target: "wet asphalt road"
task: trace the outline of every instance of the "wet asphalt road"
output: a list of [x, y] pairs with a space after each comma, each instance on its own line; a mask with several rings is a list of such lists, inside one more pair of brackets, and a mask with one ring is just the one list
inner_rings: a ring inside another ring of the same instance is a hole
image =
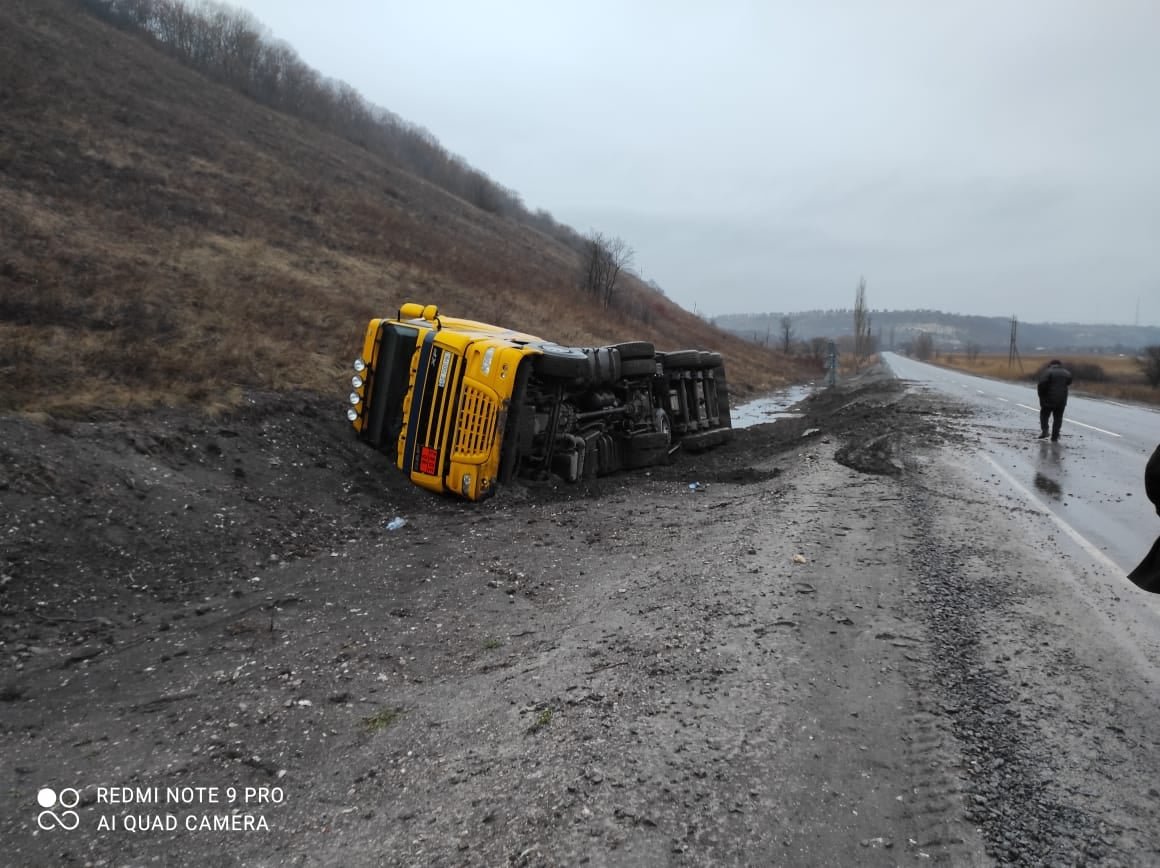
[[1035, 439], [1038, 433], [1038, 401], [1034, 386], [975, 377], [887, 352], [883, 357], [896, 375], [920, 388], [957, 396], [973, 408], [981, 442], [979, 473], [996, 476], [996, 484], [1012, 489], [1052, 513], [1061, 531], [1107, 569], [1128, 572], [1140, 559], [1160, 532], [1160, 521], [1143, 492], [1144, 465], [1160, 440], [1160, 413], [1156, 409], [1081, 396], [1073, 389], [1064, 418], [1060, 443]]

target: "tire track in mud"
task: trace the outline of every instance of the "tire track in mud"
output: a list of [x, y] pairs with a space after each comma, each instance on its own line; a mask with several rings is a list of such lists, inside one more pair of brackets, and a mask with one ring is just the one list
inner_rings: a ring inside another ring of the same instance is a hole
[[903, 761], [914, 781], [908, 801], [910, 807], [909, 816], [915, 828], [907, 844], [920, 858], [929, 857], [936, 864], [965, 864], [971, 862], [969, 844], [955, 828], [961, 815], [962, 786], [960, 781], [945, 769], [946, 757], [957, 746], [944, 734], [945, 723], [920, 700], [917, 707], [907, 714], [903, 726], [906, 732]]
[[1024, 698], [1006, 668], [988, 663], [981, 642], [990, 635], [989, 614], [1009, 611], [1019, 600], [1003, 572], [979, 547], [942, 543], [937, 522], [939, 506], [929, 492], [916, 486], [903, 486], [904, 505], [917, 532], [910, 550], [913, 570], [918, 577], [916, 611], [927, 627], [933, 672], [931, 696], [940, 696], [939, 713], [949, 719], [951, 731], [960, 744], [967, 778], [967, 817], [983, 831], [987, 854], [1002, 864], [1031, 865], [1086, 864], [1132, 864], [1116, 844], [1120, 830], [1064, 798], [1054, 781], [1041, 731], [1026, 724], [1025, 715], [1035, 710], [1020, 707]]

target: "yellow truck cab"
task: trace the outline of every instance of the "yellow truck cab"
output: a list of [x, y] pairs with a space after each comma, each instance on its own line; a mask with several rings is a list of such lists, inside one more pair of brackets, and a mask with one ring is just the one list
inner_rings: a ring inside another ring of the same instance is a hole
[[372, 318], [366, 329], [362, 354], [355, 362], [348, 418], [359, 437], [385, 454], [419, 486], [478, 501], [514, 477], [543, 478], [554, 474], [570, 481], [664, 461], [675, 447], [704, 448], [726, 440], [730, 429], [727, 392], [720, 355], [693, 349], [659, 355], [651, 343], [641, 341], [596, 348], [567, 348], [531, 335], [475, 321], [441, 316], [436, 306], [406, 303], [395, 318]]

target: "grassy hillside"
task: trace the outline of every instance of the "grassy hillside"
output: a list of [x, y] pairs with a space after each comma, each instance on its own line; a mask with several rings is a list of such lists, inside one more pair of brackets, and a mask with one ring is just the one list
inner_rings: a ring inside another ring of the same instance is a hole
[[795, 375], [778, 355], [718, 330], [636, 282], [627, 289], [634, 315], [594, 308], [576, 289], [577, 253], [527, 226], [489, 214], [318, 128], [265, 108], [179, 64], [140, 38], [109, 27], [67, 0], [6, 0], [0, 14], [0, 238], [0, 408], [74, 414], [104, 407], [192, 402], [209, 406], [232, 403], [245, 388], [306, 389], [341, 394], [367, 318], [393, 312], [405, 299], [437, 303], [448, 314], [493, 320], [567, 343], [601, 343], [644, 336], [665, 350], [695, 344], [724, 352], [733, 386], [741, 392], [769, 389]]

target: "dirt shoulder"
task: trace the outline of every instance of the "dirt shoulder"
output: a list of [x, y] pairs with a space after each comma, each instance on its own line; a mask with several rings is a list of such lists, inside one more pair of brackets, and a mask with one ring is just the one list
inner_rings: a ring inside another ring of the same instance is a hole
[[[1034, 827], [1019, 819], [1022, 789], [979, 781], [975, 768], [1000, 725], [1010, 737], [1004, 760], [1023, 783], [1044, 770], [994, 696], [981, 718], [977, 700], [998, 688], [977, 648], [987, 609], [1012, 598], [945, 545], [946, 485], [939, 446], [969, 443], [960, 408], [909, 392], [879, 371], [806, 401], [803, 417], [744, 430], [725, 448], [644, 473], [606, 478], [587, 486], [518, 487], [480, 506], [445, 500], [415, 490], [349, 438], [335, 408], [313, 398], [256, 398], [244, 412], [210, 422], [169, 416], [135, 428], [117, 420], [67, 429], [5, 419], [2, 492], [6, 510], [3, 609], [3, 834], [17, 863], [302, 865], [821, 864], [980, 863], [1034, 853], [1090, 859], [1118, 851], [1131, 810], [1109, 827], [1078, 811], [1068, 794], [1036, 789]], [[78, 789], [77, 830], [37, 830], [36, 794], [41, 787]], [[103, 788], [157, 788], [158, 803], [113, 804]], [[977, 575], [977, 596], [949, 606], [942, 586]], [[203, 787], [201, 798], [168, 800], [168, 787]], [[967, 692], [948, 699], [946, 680], [958, 677]], [[128, 814], [157, 827], [125, 830]]]

